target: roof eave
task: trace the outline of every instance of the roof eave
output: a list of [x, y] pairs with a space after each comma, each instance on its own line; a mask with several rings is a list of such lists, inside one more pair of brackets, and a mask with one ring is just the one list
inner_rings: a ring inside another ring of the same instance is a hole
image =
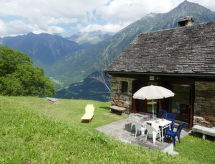
[[176, 76], [187, 76], [191, 77], [189, 76], [196, 77], [214, 77], [215, 79], [215, 73], [175, 73], [159, 72], [132, 72], [116, 71], [105, 71], [106, 73], [111, 74], [126, 74], [131, 75], [131, 74], [135, 75], [133, 74], [138, 75], [161, 75]]

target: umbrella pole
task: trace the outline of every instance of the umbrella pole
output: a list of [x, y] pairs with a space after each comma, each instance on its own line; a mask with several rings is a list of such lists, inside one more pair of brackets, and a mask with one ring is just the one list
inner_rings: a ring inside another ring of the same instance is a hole
[[154, 105], [153, 100], [151, 100], [152, 102], [152, 108], [153, 120], [154, 118]]

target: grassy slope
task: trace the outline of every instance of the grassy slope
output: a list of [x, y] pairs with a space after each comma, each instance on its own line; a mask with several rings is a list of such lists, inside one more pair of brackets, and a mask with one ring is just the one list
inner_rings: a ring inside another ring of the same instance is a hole
[[[29, 97], [0, 97], [0, 163], [199, 163], [213, 162], [214, 151], [212, 151], [200, 160], [195, 156], [191, 154], [195, 158], [188, 157], [186, 151], [179, 156], [170, 156], [160, 152], [128, 144], [126, 144], [113, 140], [109, 137], [102, 134], [94, 129], [95, 127], [120, 119], [116, 117], [111, 117], [107, 110], [109, 104], [95, 101], [73, 100], [60, 100], [58, 104], [52, 104], [45, 99]], [[95, 116], [93, 120], [90, 124], [86, 124], [80, 123], [80, 117], [82, 116], [84, 107], [88, 103], [93, 103], [96, 107]], [[204, 142], [208, 148], [214, 148], [214, 143]], [[179, 147], [188, 142], [186, 141], [177, 146], [179, 151], [183, 152]]]
[[206, 140], [205, 141], [200, 138], [199, 138], [192, 136], [188, 136], [184, 138], [183, 138], [181, 144], [177, 144], [175, 150], [180, 153], [180, 156], [191, 160], [195, 160], [202, 164], [202, 163], [215, 164], [215, 142]]

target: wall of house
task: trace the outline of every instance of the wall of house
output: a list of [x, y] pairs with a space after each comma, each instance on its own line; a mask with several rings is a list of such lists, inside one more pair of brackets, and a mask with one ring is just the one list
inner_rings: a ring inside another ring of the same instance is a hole
[[[111, 87], [111, 99], [112, 97], [111, 105], [113, 105], [126, 108], [125, 114], [126, 113], [130, 113], [130, 112], [132, 105], [132, 83], [134, 79], [130, 78], [116, 77], [111, 77], [112, 86]], [[124, 81], [128, 82], [128, 91], [126, 93], [122, 93], [121, 88], [122, 87], [121, 84], [122, 81]]]
[[215, 127], [215, 82], [204, 82], [199, 81], [195, 82], [195, 95], [194, 114], [194, 124], [198, 124], [209, 127]]

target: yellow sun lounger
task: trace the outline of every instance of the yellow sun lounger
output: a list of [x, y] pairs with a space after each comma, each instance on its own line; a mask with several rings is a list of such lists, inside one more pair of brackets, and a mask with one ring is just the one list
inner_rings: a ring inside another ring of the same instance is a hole
[[85, 107], [85, 113], [81, 118], [82, 122], [90, 122], [92, 119], [94, 115], [94, 105], [92, 104], [87, 104]]

